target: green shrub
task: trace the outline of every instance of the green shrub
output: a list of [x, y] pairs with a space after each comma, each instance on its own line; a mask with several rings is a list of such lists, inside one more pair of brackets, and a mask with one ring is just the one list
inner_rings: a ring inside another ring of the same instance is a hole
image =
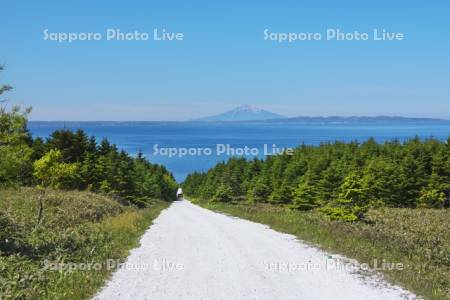
[[422, 207], [437, 208], [441, 208], [443, 207], [446, 200], [446, 196], [445, 193], [439, 190], [435, 189], [425, 189], [421, 191], [420, 197], [418, 201], [418, 206]]
[[58, 150], [53, 149], [48, 152], [41, 158], [34, 162], [34, 175], [41, 183], [42, 187], [49, 187], [57, 189], [71, 189], [76, 187], [78, 182], [78, 170], [79, 168], [77, 164], [73, 164], [67, 163], [62, 162], [62, 153]]
[[231, 202], [233, 199], [231, 195], [232, 195], [232, 189], [229, 187], [224, 185], [220, 185], [217, 189], [212, 199], [213, 202]]

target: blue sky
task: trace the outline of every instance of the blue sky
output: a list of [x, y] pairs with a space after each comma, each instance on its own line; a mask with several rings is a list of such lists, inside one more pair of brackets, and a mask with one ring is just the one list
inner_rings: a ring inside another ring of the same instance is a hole
[[[0, 76], [0, 82], [12, 84], [16, 90], [7, 96], [11, 101], [33, 107], [32, 120], [184, 120], [218, 113], [244, 103], [252, 104], [287, 116], [352, 115], [396, 115], [450, 118], [450, 4], [446, 1], [284, 1], [194, 1], [130, 1], [119, 3], [108, 1], [9, 1], [1, 4], [3, 13], [0, 22], [0, 62], [8, 67]], [[153, 32], [154, 28], [184, 33], [184, 40], [175, 42], [137, 41], [81, 41], [61, 43], [43, 40], [45, 28], [52, 32], [104, 32], [108, 28], [117, 28], [123, 31]], [[375, 29], [405, 33], [404, 41], [307, 41], [287, 43], [265, 41], [263, 31], [268, 28], [272, 32], [323, 32], [328, 28], [338, 28], [345, 32], [370, 32]]]

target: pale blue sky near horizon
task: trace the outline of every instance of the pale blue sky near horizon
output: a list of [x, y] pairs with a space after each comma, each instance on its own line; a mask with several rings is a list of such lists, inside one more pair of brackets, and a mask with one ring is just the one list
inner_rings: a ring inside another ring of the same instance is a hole
[[[241, 104], [251, 104], [286, 116], [375, 115], [450, 118], [450, 3], [446, 1], [379, 1], [373, 2], [351, 1], [225, 1], [219, 4], [208, 1], [130, 1], [119, 3], [104, 1], [19, 1], [2, 2], [2, 17], [0, 21], [0, 63], [7, 67], [0, 75], [0, 82], [14, 85], [14, 91], [4, 96], [8, 101], [34, 107], [30, 120], [149, 120], [186, 120], [224, 112]], [[264, 29], [274, 32], [324, 32], [328, 28], [338, 28], [345, 32], [370, 32], [374, 29], [405, 33], [404, 41], [306, 41], [287, 43], [264, 40]], [[184, 34], [184, 41], [80, 41], [61, 43], [43, 40], [45, 28], [52, 32], [99, 32], [103, 34], [107, 28], [117, 28], [124, 32], [135, 30], [152, 34], [154, 28]]]

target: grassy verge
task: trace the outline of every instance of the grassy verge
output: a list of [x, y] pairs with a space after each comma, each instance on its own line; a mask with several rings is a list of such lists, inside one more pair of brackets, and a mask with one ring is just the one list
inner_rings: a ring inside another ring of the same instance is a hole
[[450, 210], [414, 209], [387, 209], [373, 210], [368, 213], [368, 222], [349, 223], [329, 220], [321, 214], [316, 212], [301, 212], [268, 205], [261, 205], [251, 206], [235, 204], [213, 203], [199, 203], [207, 208], [268, 225], [276, 230], [296, 235], [300, 239], [328, 251], [341, 254], [356, 259], [373, 267], [376, 259], [379, 266], [382, 261], [402, 264], [403, 270], [395, 269], [380, 270], [385, 276], [388, 281], [398, 284], [428, 299], [450, 299]]
[[148, 208], [138, 210], [130, 207], [125, 207], [106, 197], [87, 192], [67, 192], [46, 190], [43, 200], [42, 211], [38, 202], [39, 190], [28, 188], [17, 190], [0, 190], [0, 299], [88, 299], [99, 289], [114, 270], [115, 262], [122, 261], [128, 254], [129, 249], [138, 246], [139, 238], [161, 211], [170, 204], [157, 201]]

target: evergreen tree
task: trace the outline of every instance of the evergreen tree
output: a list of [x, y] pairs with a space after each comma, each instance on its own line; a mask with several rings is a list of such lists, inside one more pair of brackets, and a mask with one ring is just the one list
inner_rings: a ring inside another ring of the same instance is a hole
[[401, 186], [399, 170], [390, 162], [381, 158], [375, 158], [370, 161], [364, 171], [364, 176], [362, 180], [366, 198], [370, 201], [370, 205], [375, 206], [384, 206], [382, 205], [396, 206], [400, 204], [403, 198], [402, 194], [399, 193]]
[[367, 207], [366, 197], [365, 192], [361, 178], [359, 174], [355, 172], [351, 172], [344, 180], [340, 188], [340, 192], [336, 201], [324, 207], [322, 211], [328, 215], [333, 219], [343, 220], [348, 221], [355, 221], [363, 218], [363, 214]]
[[263, 202], [267, 202], [271, 192], [269, 184], [267, 182], [266, 183], [264, 178], [257, 178], [257, 179], [253, 181], [251, 186], [249, 188], [247, 194], [247, 200], [252, 203]]
[[[20, 106], [14, 106], [8, 111], [7, 105], [0, 101], [0, 185], [23, 184], [29, 181], [29, 170], [31, 166], [31, 158], [32, 152], [31, 148], [30, 135], [27, 129], [27, 117], [31, 110], [30, 108], [22, 110]], [[0, 95], [12, 89], [10, 85], [0, 85]], [[4, 67], [0, 65], [0, 72]]]
[[269, 202], [271, 203], [278, 204], [284, 204], [291, 203], [293, 196], [293, 189], [290, 185], [286, 184], [281, 184], [278, 188], [274, 189], [272, 193], [269, 198]]
[[224, 185], [220, 185], [217, 189], [212, 199], [213, 202], [230, 202], [232, 201], [232, 197], [231, 196], [233, 191], [232, 190], [229, 186]]
[[309, 210], [313, 209], [319, 205], [317, 197], [316, 191], [312, 185], [307, 180], [300, 183], [294, 191], [293, 203], [290, 207], [301, 210]]

